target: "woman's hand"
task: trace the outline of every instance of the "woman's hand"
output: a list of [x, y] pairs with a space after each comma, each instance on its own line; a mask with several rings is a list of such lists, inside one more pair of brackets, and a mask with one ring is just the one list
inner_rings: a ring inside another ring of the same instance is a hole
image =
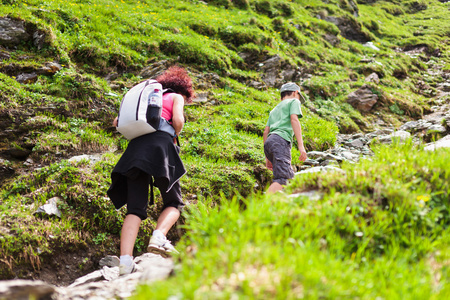
[[116, 117], [113, 121], [113, 126], [116, 127], [118, 126], [118, 117]]

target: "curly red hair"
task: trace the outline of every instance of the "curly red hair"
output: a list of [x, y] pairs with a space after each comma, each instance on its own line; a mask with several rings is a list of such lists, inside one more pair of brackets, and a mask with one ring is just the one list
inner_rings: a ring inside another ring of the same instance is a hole
[[192, 102], [192, 98], [196, 95], [192, 86], [192, 80], [189, 76], [187, 72], [184, 68], [177, 66], [172, 66], [159, 76], [155, 79], [160, 83], [161, 83], [164, 89], [172, 89], [176, 93], [186, 96], [188, 103]]

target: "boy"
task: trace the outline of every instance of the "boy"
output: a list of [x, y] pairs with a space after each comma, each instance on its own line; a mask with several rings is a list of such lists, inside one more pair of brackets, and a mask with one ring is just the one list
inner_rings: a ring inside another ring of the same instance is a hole
[[263, 137], [264, 143], [264, 151], [266, 159], [266, 164], [267, 168], [273, 171], [273, 181], [267, 192], [274, 193], [283, 189], [289, 179], [294, 178], [294, 173], [291, 164], [291, 150], [294, 134], [297, 140], [300, 153], [300, 160], [305, 162], [307, 155], [303, 143], [301, 127], [299, 120], [302, 115], [300, 104], [300, 87], [294, 83], [290, 82], [283, 85], [280, 90], [281, 96], [281, 102], [270, 112], [267, 124], [265, 128]]

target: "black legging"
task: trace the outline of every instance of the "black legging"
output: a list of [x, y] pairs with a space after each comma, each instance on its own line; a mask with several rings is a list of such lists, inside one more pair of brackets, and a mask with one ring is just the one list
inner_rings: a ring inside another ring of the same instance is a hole
[[[143, 172], [139, 172], [139, 176], [127, 177], [127, 214], [135, 214], [143, 220], [147, 219], [147, 210], [149, 199], [149, 187], [151, 176]], [[182, 199], [181, 188], [179, 182], [177, 181], [168, 192], [166, 192], [169, 182], [167, 178], [162, 177], [154, 179], [154, 184], [160, 191], [163, 201], [163, 210], [168, 207], [173, 207], [181, 211], [184, 206]]]

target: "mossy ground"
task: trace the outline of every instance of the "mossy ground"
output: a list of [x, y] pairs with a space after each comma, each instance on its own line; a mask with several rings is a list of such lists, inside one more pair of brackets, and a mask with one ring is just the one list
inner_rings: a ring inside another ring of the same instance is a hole
[[[142, 80], [141, 70], [160, 61], [185, 66], [193, 76], [197, 91], [208, 93], [208, 104], [186, 107], [187, 123], [181, 138], [182, 156], [189, 174], [181, 180], [186, 201], [213, 214], [207, 217], [207, 224], [221, 224], [222, 213], [230, 209], [237, 217], [230, 225], [240, 227], [247, 217], [254, 221], [253, 229], [262, 224], [261, 236], [271, 238], [283, 228], [267, 214], [267, 224], [254, 220], [254, 210], [247, 210], [256, 202], [280, 215], [291, 213], [295, 219], [280, 236], [281, 248], [266, 247], [261, 263], [254, 254], [267, 245], [250, 246], [231, 255], [233, 247], [241, 247], [246, 240], [230, 234], [225, 251], [221, 246], [226, 228], [207, 228], [208, 235], [196, 235], [196, 225], [204, 215], [187, 214], [180, 222], [186, 228], [171, 231], [170, 238], [177, 241], [186, 229], [189, 233], [182, 243], [196, 245], [200, 250], [217, 249], [209, 253], [189, 257], [182, 263], [196, 271], [206, 267], [197, 260], [214, 263], [222, 252], [235, 258], [223, 258], [226, 272], [208, 278], [203, 288], [188, 280], [183, 295], [218, 295], [226, 298], [237, 291], [238, 295], [258, 297], [268, 292], [279, 298], [295, 297], [288, 290], [314, 298], [351, 295], [366, 298], [376, 295], [396, 297], [400, 292], [436, 297], [449, 290], [446, 278], [430, 287], [426, 272], [440, 272], [443, 278], [448, 274], [444, 243], [446, 221], [427, 219], [426, 223], [438, 224], [428, 234], [420, 222], [419, 234], [427, 239], [424, 247], [418, 244], [403, 245], [411, 235], [403, 235], [397, 239], [380, 229], [385, 254], [370, 240], [354, 238], [347, 230], [363, 223], [359, 216], [345, 213], [346, 207], [363, 206], [374, 220], [393, 217], [385, 211], [354, 203], [350, 193], [356, 193], [366, 200], [404, 199], [393, 191], [399, 189], [412, 197], [406, 215], [418, 218], [417, 197], [402, 180], [384, 190], [370, 184], [390, 182], [388, 174], [361, 183], [359, 178], [380, 165], [360, 164], [355, 172], [362, 175], [344, 182], [331, 182], [325, 190], [333, 206], [324, 201], [314, 208], [307, 200], [288, 202], [255, 195], [270, 182], [271, 174], [264, 166], [262, 134], [268, 114], [278, 101], [277, 89], [269, 86], [259, 90], [247, 86], [253, 81], [262, 82], [263, 73], [257, 71], [258, 63], [277, 54], [285, 64], [300, 67], [302, 88], [307, 101], [303, 107], [304, 117], [301, 121], [307, 150], [325, 150], [334, 145], [337, 132], [346, 133], [376, 129], [372, 121], [380, 118], [395, 126], [412, 118], [420, 118], [434, 103], [436, 85], [445, 79], [426, 73], [436, 65], [450, 69], [448, 5], [436, 1], [378, 1], [373, 4], [358, 1], [357, 16], [353, 1], [205, 1], [118, 1], [2, 0], [0, 16], [24, 20], [28, 30], [44, 33], [43, 47], [38, 47], [30, 40], [11, 48], [1, 47], [0, 76], [0, 127], [6, 135], [0, 142], [3, 159], [0, 166], [17, 172], [3, 183], [1, 193], [1, 278], [34, 277], [53, 255], [84, 251], [92, 261], [105, 254], [117, 253], [117, 240], [124, 211], [115, 211], [106, 196], [110, 172], [128, 143], [111, 127], [123, 94], [134, 84]], [[362, 114], [346, 103], [346, 96], [364, 84], [365, 77], [375, 71], [381, 82], [372, 89], [382, 98], [372, 112]], [[360, 28], [360, 35], [378, 47], [379, 52], [347, 38], [335, 24], [324, 20], [328, 17], [340, 17]], [[54, 195], [61, 197], [62, 218], [43, 221], [32, 215], [37, 208]], [[21, 84], [15, 80], [19, 74], [36, 70], [45, 63], [57, 61], [63, 68], [54, 75], [39, 75], [35, 83]], [[301, 235], [305, 228], [313, 230], [302, 223], [304, 214], [328, 227], [340, 223], [343, 231], [305, 237]], [[149, 217], [139, 235], [135, 254], [143, 252], [161, 204], [149, 210]], [[67, 162], [69, 156], [103, 152], [102, 160], [92, 164]], [[375, 281], [378, 275], [396, 282], [416, 265], [420, 266], [409, 281], [401, 278], [401, 289]], [[334, 275], [324, 276], [325, 268], [304, 276], [310, 262], [314, 267], [329, 262]], [[7, 155], [12, 148], [28, 153], [33, 165]], [[421, 186], [423, 195], [440, 192], [448, 196], [448, 187], [429, 183], [430, 191]], [[336, 248], [320, 251], [322, 240], [329, 241], [336, 236]], [[83, 263], [85, 257], [74, 263], [84, 272], [97, 266]], [[326, 176], [307, 183], [312, 187], [321, 186], [330, 179]], [[246, 203], [247, 211], [229, 199], [238, 194], [240, 203]], [[396, 225], [415, 224], [402, 216]], [[367, 261], [382, 261], [373, 272]], [[436, 262], [439, 271], [429, 271], [429, 261]], [[353, 253], [343, 248], [344, 240], [352, 244]], [[274, 259], [284, 252], [293, 261]], [[298, 153], [293, 149], [294, 167], [299, 166]], [[253, 61], [246, 61], [239, 55], [250, 52]], [[167, 284], [172, 284], [189, 273], [183, 272]], [[429, 170], [449, 177], [437, 166]], [[406, 259], [391, 253], [405, 250]], [[386, 294], [377, 294], [377, 288], [387, 289]], [[220, 203], [210, 212], [210, 202]], [[218, 80], [208, 80], [211, 74], [218, 75]], [[249, 284], [253, 275], [258, 287]], [[332, 215], [331, 219], [322, 220], [322, 215]], [[400, 247], [387, 243], [392, 238]], [[306, 183], [294, 183], [303, 190]], [[392, 264], [396, 271], [384, 271]], [[162, 295], [166, 295], [162, 289], [153, 289]], [[404, 172], [412, 174], [413, 165]], [[368, 190], [358, 190], [359, 183]], [[306, 247], [297, 246], [301, 239]]]

